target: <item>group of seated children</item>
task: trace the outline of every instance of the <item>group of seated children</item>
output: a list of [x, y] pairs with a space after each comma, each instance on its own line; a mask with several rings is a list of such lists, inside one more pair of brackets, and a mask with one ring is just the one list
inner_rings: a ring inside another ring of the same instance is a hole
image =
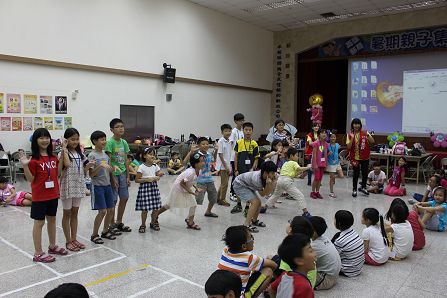
[[324, 218], [317, 216], [309, 217], [297, 216], [290, 221], [287, 227], [287, 236], [278, 248], [278, 255], [263, 258], [252, 253], [255, 239], [246, 226], [233, 226], [228, 228], [223, 239], [226, 245], [219, 261], [218, 270], [211, 275], [204, 287], [208, 297], [241, 297], [257, 297], [263, 293], [269, 297], [314, 297], [314, 290], [326, 290], [331, 288], [337, 283], [339, 276], [352, 277], [361, 274], [364, 264], [375, 266], [383, 265], [389, 260], [403, 261], [413, 250], [421, 250], [425, 244], [424, 227], [439, 231], [444, 231], [447, 220], [446, 188], [438, 187], [434, 192], [434, 200], [427, 203], [417, 203], [411, 212], [404, 201], [399, 198], [393, 200], [385, 217], [390, 223], [384, 223], [384, 219], [375, 208], [364, 208], [361, 217], [361, 222], [365, 227], [360, 235], [353, 229], [354, 217], [350, 211], [340, 210], [336, 212], [334, 220], [335, 227], [339, 230], [331, 240], [324, 235], [328, 227]]

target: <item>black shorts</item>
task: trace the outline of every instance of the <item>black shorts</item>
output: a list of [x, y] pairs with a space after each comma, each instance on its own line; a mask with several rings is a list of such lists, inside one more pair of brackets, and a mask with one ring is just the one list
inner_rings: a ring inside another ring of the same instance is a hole
[[45, 201], [37, 202], [33, 201], [31, 207], [31, 212], [30, 217], [35, 220], [45, 220], [45, 216], [56, 216], [58, 205], [58, 203], [59, 199], [58, 198]]

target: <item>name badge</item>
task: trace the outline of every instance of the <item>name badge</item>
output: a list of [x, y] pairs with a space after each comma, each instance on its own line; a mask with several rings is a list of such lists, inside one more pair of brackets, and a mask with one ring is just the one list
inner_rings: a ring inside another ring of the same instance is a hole
[[245, 160], [245, 164], [248, 165], [252, 164], [251, 163], [251, 161], [249, 160]]
[[46, 181], [45, 184], [45, 188], [50, 189], [50, 188], [54, 188], [54, 181]]
[[321, 159], [321, 162], [324, 162], [325, 160], [325, 158], [323, 156]]

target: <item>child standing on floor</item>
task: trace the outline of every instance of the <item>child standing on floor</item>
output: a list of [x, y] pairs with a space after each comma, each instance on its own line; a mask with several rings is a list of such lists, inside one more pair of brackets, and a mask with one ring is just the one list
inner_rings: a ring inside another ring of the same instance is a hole
[[104, 151], [109, 155], [111, 162], [114, 177], [112, 180], [112, 187], [114, 191], [114, 196], [115, 206], [118, 201], [118, 196], [119, 198], [118, 209], [116, 222], [113, 225], [113, 231], [116, 235], [119, 232], [131, 232], [131, 229], [122, 222], [129, 195], [128, 188], [130, 185], [130, 178], [128, 168], [127, 155], [130, 150], [127, 142], [122, 137], [125, 130], [123, 120], [115, 118], [110, 121], [110, 129], [113, 134], [112, 138], [108, 140]]
[[[91, 141], [95, 148], [88, 156], [89, 163], [92, 165], [89, 166], [89, 174], [91, 178], [91, 196], [92, 210], [99, 210], [94, 220], [93, 233], [91, 237], [91, 241], [96, 244], [104, 244], [103, 238], [110, 240], [116, 240], [116, 235], [120, 235], [122, 233], [113, 233], [111, 227], [114, 215], [115, 202], [111, 183], [111, 179], [113, 179], [113, 169], [110, 164], [110, 158], [103, 150], [106, 145], [106, 134], [101, 131], [94, 131], [90, 137]], [[99, 228], [104, 219], [103, 229], [100, 238], [99, 233]]]
[[386, 179], [386, 174], [382, 171], [379, 163], [375, 162], [374, 164], [373, 162], [373, 169], [368, 175], [368, 185], [367, 191], [370, 193], [382, 193]]
[[[385, 224], [385, 231], [392, 234], [391, 248], [390, 259], [395, 260], [401, 260], [407, 257], [411, 253], [414, 241], [414, 234], [412, 228], [410, 224], [407, 220], [409, 213], [408, 206], [404, 203], [394, 204], [392, 203], [389, 210], [386, 214], [386, 219], [391, 221], [391, 225]], [[397, 198], [394, 200], [402, 200]]]
[[277, 184], [274, 191], [272, 195], [268, 200], [265, 206], [267, 208], [275, 208], [275, 203], [284, 191], [286, 193], [298, 202], [299, 209], [303, 212], [303, 216], [307, 217], [311, 216], [307, 209], [307, 206], [305, 201], [304, 196], [301, 191], [297, 187], [294, 178], [296, 178], [303, 172], [310, 169], [309, 167], [301, 168], [298, 163], [298, 149], [292, 147], [287, 150], [286, 156], [287, 155], [288, 160], [282, 167], [280, 171], [280, 175], [278, 179]]
[[330, 197], [335, 198], [336, 198], [336, 195], [334, 191], [335, 177], [344, 178], [343, 172], [340, 163], [339, 156], [339, 152], [340, 146], [336, 141], [336, 136], [333, 132], [330, 136], [330, 143], [328, 146], [328, 151], [327, 170], [330, 174], [330, 179], [329, 183], [330, 189]]
[[[195, 210], [197, 205], [196, 198], [200, 191], [203, 191], [193, 185], [193, 182], [197, 177], [205, 164], [204, 157], [198, 150], [198, 152], [191, 154], [189, 158], [190, 168], [189, 168], [179, 175], [175, 181], [167, 198], [167, 203], [158, 210], [155, 215], [155, 222], [158, 222], [158, 216], [169, 209], [180, 214], [188, 213], [188, 216], [185, 220], [188, 229], [198, 230], [202, 229], [194, 222]], [[190, 189], [194, 187], [194, 190]]]
[[[239, 113], [238, 113], [234, 115], [233, 120], [234, 118], [235, 127], [233, 128], [229, 139], [232, 147], [233, 149], [235, 146], [237, 141], [244, 138], [243, 130], [242, 126], [245, 121], [245, 118], [243, 114]], [[233, 170], [231, 181], [230, 192], [230, 200], [233, 201], [238, 201], [236, 196], [234, 193], [233, 184], [234, 180], [236, 177], [234, 173], [234, 163], [235, 153], [233, 150], [230, 160], [231, 167]], [[231, 213], [235, 213], [243, 211], [241, 207], [240, 210], [237, 204], [231, 211]]]
[[327, 135], [325, 130], [320, 128], [318, 132], [318, 140], [312, 143], [313, 148], [312, 157], [312, 167], [314, 174], [314, 180], [312, 184], [312, 191], [310, 195], [311, 199], [323, 199], [319, 191], [321, 186], [321, 183], [327, 163], [327, 159], [328, 145], [326, 141], [325, 142]]
[[[312, 126], [312, 130], [306, 137], [305, 154], [304, 158], [306, 164], [311, 165], [312, 163], [313, 142], [317, 141], [318, 139], [318, 132], [320, 129], [320, 124], [318, 123], [313, 123]], [[311, 186], [312, 180], [312, 171], [308, 171], [308, 186]]]
[[162, 171], [158, 165], [154, 164], [154, 160], [156, 159], [154, 148], [145, 148], [141, 155], [144, 163], [139, 166], [135, 182], [140, 184], [138, 191], [135, 210], [137, 211], [141, 211], [141, 225], [139, 228], [140, 233], [146, 233], [146, 220], [148, 211], [152, 211], [151, 218], [150, 228], [156, 231], [160, 230], [158, 222], [156, 219], [157, 214], [157, 210], [161, 208], [161, 201], [160, 192], [158, 188], [158, 182], [163, 175]]
[[364, 250], [364, 243], [356, 231], [351, 227], [354, 223], [354, 218], [351, 212], [346, 210], [340, 210], [336, 212], [334, 222], [336, 228], [341, 231], [335, 234], [332, 240], [340, 256], [341, 262], [341, 269], [340, 274], [344, 276], [351, 277], [358, 276], [361, 272], [365, 261]]
[[171, 157], [170, 161], [169, 159], [167, 170], [169, 175], [177, 175], [181, 173], [184, 169], [184, 167], [182, 164], [182, 162], [179, 157], [179, 153], [177, 152], [172, 152]]
[[216, 170], [219, 171], [219, 175], [221, 179], [221, 183], [217, 194], [218, 200], [218, 204], [225, 206], [230, 206], [229, 202], [227, 202], [226, 197], [227, 192], [228, 188], [229, 177], [232, 173], [231, 161], [231, 157], [233, 153], [233, 148], [229, 139], [231, 132], [231, 125], [227, 124], [222, 124], [221, 129], [222, 136], [218, 142], [218, 147], [216, 163]]
[[6, 177], [0, 176], [0, 205], [6, 207], [7, 205], [20, 206], [31, 206], [32, 202], [32, 197], [31, 193], [23, 191], [16, 192], [15, 188], [12, 184], [8, 184], [8, 180]]
[[[385, 231], [383, 217], [379, 213], [377, 209], [373, 208], [367, 208], [363, 210], [362, 215], [361, 223], [367, 226], [362, 233], [362, 237], [364, 241], [365, 263], [369, 265], [377, 266], [382, 265], [386, 263], [389, 257], [388, 239]], [[378, 224], [380, 220], [380, 227]]]
[[423, 216], [421, 220], [422, 222], [422, 226], [430, 230], [442, 232], [445, 231], [447, 223], [447, 202], [446, 204], [447, 190], [442, 187], [438, 187], [434, 189], [433, 200], [426, 202], [419, 202], [415, 204], [413, 209]]
[[31, 184], [33, 199], [31, 206], [31, 217], [34, 221], [33, 232], [33, 239], [35, 251], [32, 261], [47, 263], [55, 261], [55, 257], [44, 252], [42, 248], [42, 229], [45, 223], [45, 217], [47, 221], [47, 227], [49, 242], [48, 253], [56, 255], [67, 255], [68, 251], [63, 248], [56, 245], [56, 217], [59, 194], [59, 189], [58, 176], [61, 172], [62, 168], [62, 164], [53, 154], [51, 136], [48, 130], [44, 128], [39, 128], [33, 133], [31, 143], [32, 158], [29, 160], [23, 152], [20, 155], [20, 161], [23, 166], [26, 178]]
[[66, 248], [71, 251], [78, 251], [81, 249], [85, 249], [85, 245], [81, 243], [77, 240], [78, 219], [78, 213], [81, 201], [85, 194], [84, 164], [85, 158], [81, 151], [80, 144], [80, 136], [78, 131], [74, 128], [67, 128], [64, 134], [64, 141], [62, 145], [61, 159], [63, 162], [63, 170], [60, 179], [60, 197], [63, 208], [62, 226], [66, 241]]
[[405, 172], [406, 160], [403, 156], [398, 158], [398, 165], [394, 168], [392, 176], [388, 181], [388, 184], [384, 191], [384, 194], [391, 196], [402, 196], [406, 195], [405, 182]]

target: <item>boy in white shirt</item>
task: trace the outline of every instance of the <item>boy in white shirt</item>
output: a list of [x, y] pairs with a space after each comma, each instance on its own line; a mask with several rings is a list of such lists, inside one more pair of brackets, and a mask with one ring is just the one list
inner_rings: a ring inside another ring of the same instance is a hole
[[219, 173], [221, 179], [221, 183], [217, 194], [218, 200], [218, 205], [229, 206], [231, 205], [226, 201], [227, 188], [228, 189], [229, 176], [232, 172], [231, 162], [230, 162], [233, 152], [233, 148], [232, 144], [229, 139], [232, 132], [231, 125], [227, 124], [222, 124], [221, 129], [222, 136], [218, 142], [218, 147], [216, 163], [216, 169]]
[[382, 193], [384, 188], [384, 184], [386, 180], [386, 175], [381, 169], [380, 164], [376, 162], [376, 163], [373, 164], [373, 169], [368, 175], [368, 185], [367, 191], [370, 193]]
[[[244, 115], [240, 113], [236, 113], [234, 116], [234, 121], [236, 126], [233, 128], [229, 139], [233, 148], [235, 147], [237, 141], [244, 138], [243, 130], [242, 126], [245, 121], [245, 119]], [[232, 173], [232, 177], [230, 191], [230, 200], [236, 202], [237, 200], [238, 204], [231, 209], [231, 213], [235, 213], [242, 212], [242, 206], [240, 202], [234, 192], [233, 185], [233, 184], [235, 177], [234, 173]], [[230, 161], [232, 169], [234, 169], [234, 162], [235, 154], [233, 151], [231, 157]]]

